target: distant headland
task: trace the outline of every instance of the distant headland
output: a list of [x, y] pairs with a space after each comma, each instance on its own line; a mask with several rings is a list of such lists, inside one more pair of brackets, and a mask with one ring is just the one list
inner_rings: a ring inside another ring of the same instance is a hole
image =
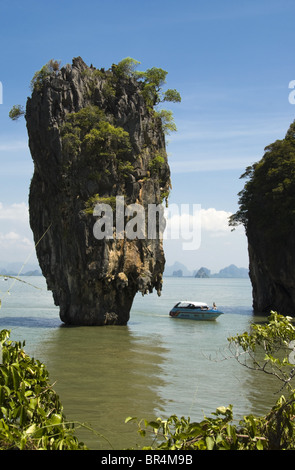
[[22, 262], [1, 262], [0, 260], [0, 274], [5, 276], [16, 276], [20, 275], [25, 276], [42, 276], [41, 270], [37, 264], [28, 264], [24, 266]]

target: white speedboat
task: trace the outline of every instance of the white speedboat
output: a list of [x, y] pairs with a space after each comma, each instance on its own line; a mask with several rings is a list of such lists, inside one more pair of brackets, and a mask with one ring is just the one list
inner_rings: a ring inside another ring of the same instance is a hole
[[218, 317], [224, 313], [220, 311], [216, 308], [215, 303], [213, 303], [213, 308], [209, 308], [207, 304], [202, 302], [188, 301], [180, 301], [173, 307], [169, 313], [169, 316], [173, 318], [185, 319], [200, 320], [214, 320]]

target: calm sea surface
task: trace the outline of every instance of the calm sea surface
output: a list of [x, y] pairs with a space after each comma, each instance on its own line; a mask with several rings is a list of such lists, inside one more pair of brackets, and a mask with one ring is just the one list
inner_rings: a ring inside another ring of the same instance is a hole
[[[135, 298], [128, 326], [84, 327], [65, 327], [60, 321], [58, 308], [54, 306], [51, 293], [47, 291], [44, 277], [20, 278], [39, 288], [20, 282], [0, 280], [0, 296], [2, 303], [0, 314], [0, 329], [10, 329], [12, 340], [26, 341], [25, 351], [45, 363], [50, 375], [50, 380], [62, 401], [67, 420], [89, 424], [101, 437], [85, 429], [78, 430], [78, 437], [93, 449], [122, 449], [145, 445], [143, 439], [137, 435], [137, 429], [134, 423], [124, 424], [126, 416], [151, 419], [160, 416], [164, 418], [174, 414], [181, 416], [190, 416], [192, 420], [199, 420], [215, 411], [217, 407], [232, 404], [236, 421], [248, 413], [263, 414], [274, 404], [279, 384], [263, 374], [246, 369], [228, 356], [228, 337], [249, 330], [250, 324], [263, 319], [252, 315], [251, 285], [249, 279], [221, 279], [165, 278], [162, 297], [152, 294], [143, 297], [139, 295]], [[214, 300], [225, 313], [214, 322], [201, 322], [168, 318], [169, 309], [179, 300], [201, 300], [211, 305]]]

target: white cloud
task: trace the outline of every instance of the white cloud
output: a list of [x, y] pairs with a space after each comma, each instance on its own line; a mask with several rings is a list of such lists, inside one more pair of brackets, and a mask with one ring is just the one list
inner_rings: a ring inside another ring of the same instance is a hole
[[20, 235], [14, 232], [10, 232], [6, 234], [4, 234], [4, 235], [0, 233], [0, 238], [3, 240], [13, 241], [18, 240], [20, 239]]
[[[216, 271], [230, 264], [247, 267], [248, 263], [247, 241], [243, 226], [237, 227], [233, 233], [228, 223], [228, 219], [232, 212], [220, 210], [214, 208], [202, 209], [200, 205], [192, 205], [189, 212], [185, 204], [179, 206], [175, 205], [173, 213], [167, 214], [167, 227], [164, 236], [164, 243], [166, 260], [168, 265], [172, 264], [176, 261], [180, 261], [190, 269], [195, 269], [198, 267], [205, 266], [214, 271]], [[193, 206], [195, 206], [195, 213], [193, 210]]]
[[18, 233], [12, 231], [7, 233], [0, 232], [0, 261], [7, 261], [11, 262], [16, 261], [25, 261], [28, 257], [28, 255], [34, 255], [34, 245], [33, 241], [19, 233]]
[[8, 142], [1, 143], [0, 146], [0, 152], [6, 152], [15, 151], [24, 150], [28, 149], [28, 142], [26, 141], [6, 141]]
[[3, 220], [19, 222], [27, 224], [29, 220], [29, 212], [28, 207], [24, 202], [20, 203], [12, 203], [14, 204], [4, 206], [0, 201], [0, 218], [1, 222]]
[[169, 208], [165, 211], [166, 213], [167, 229], [171, 234], [175, 234], [174, 239], [179, 232], [187, 235], [183, 238], [188, 238], [188, 232], [194, 227], [199, 227], [202, 231], [211, 232], [222, 232], [229, 233], [231, 229], [228, 224], [228, 220], [232, 213], [227, 211], [217, 210], [215, 208], [203, 209], [202, 210], [199, 204], [188, 205], [190, 204], [171, 204]]
[[31, 247], [34, 246], [33, 241], [29, 239], [26, 237], [25, 236], [22, 240], [23, 244]]
[[29, 224], [29, 214], [28, 205], [23, 202], [20, 203], [4, 204], [0, 202], [0, 261], [22, 261], [26, 259], [30, 253], [34, 251], [34, 245], [32, 233]]
[[2, 233], [0, 231], [0, 247], [2, 248], [6, 248], [18, 245], [18, 246], [31, 247], [33, 246], [33, 242], [26, 237], [25, 237], [18, 233], [14, 232]]
[[231, 229], [228, 224], [228, 220], [232, 213], [224, 211], [219, 210], [219, 211], [214, 208], [210, 208], [208, 209], [201, 209], [201, 226], [202, 230], [204, 230], [208, 232], [212, 232], [217, 233], [215, 232], [227, 233], [231, 231]]
[[181, 243], [182, 249], [190, 251], [199, 249], [201, 245], [202, 241], [212, 238], [225, 237], [230, 235], [231, 231], [228, 218], [233, 214], [227, 211], [217, 210], [214, 208], [204, 209], [198, 204], [179, 204], [172, 204], [165, 210], [166, 224], [166, 228], [164, 235], [164, 240], [177, 240]]

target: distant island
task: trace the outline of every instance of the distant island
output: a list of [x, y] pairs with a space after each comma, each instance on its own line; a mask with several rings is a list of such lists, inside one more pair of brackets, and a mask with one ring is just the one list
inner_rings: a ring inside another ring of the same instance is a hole
[[210, 269], [204, 267], [191, 271], [185, 266], [179, 262], [175, 262], [172, 266], [167, 266], [164, 272], [164, 276], [169, 277], [184, 277], [207, 278], [249, 278], [249, 272], [247, 268], [240, 268], [232, 264], [222, 269], [217, 273], [211, 273]]
[[[249, 272], [247, 268], [240, 267], [240, 268], [232, 264], [222, 269], [217, 273], [211, 273], [210, 269], [204, 267], [191, 271], [186, 266], [179, 262], [175, 262], [172, 266], [166, 266], [164, 273], [164, 277], [183, 277], [206, 278], [249, 278]], [[19, 275], [19, 273], [22, 267], [22, 263], [0, 263], [0, 275], [15, 276]], [[21, 272], [21, 276], [42, 276], [42, 273], [38, 265], [27, 265]]]
[[0, 275], [7, 276], [19, 276], [17, 275], [26, 276], [42, 276], [41, 270], [40, 270], [39, 266], [35, 265], [26, 265], [22, 270], [23, 264], [24, 263], [18, 262], [12, 262], [10, 263], [0, 262]]

